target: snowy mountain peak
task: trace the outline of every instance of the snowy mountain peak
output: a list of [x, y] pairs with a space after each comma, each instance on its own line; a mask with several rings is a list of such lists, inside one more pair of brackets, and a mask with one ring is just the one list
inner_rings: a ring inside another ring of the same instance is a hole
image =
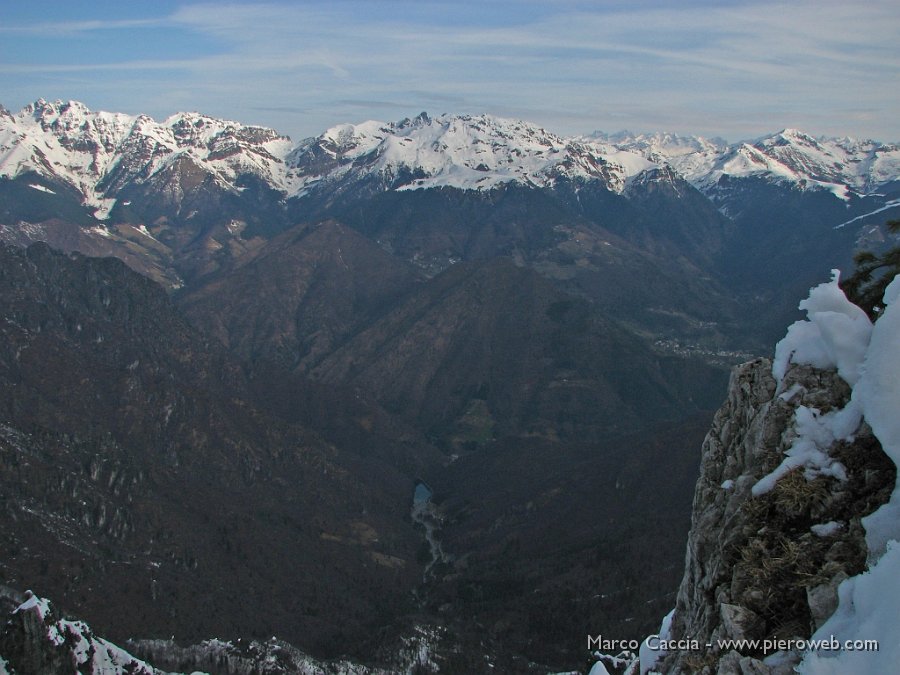
[[106, 218], [114, 204], [116, 191], [128, 183], [144, 183], [164, 174], [185, 159], [212, 176], [224, 189], [237, 190], [235, 179], [244, 174], [254, 174], [277, 189], [288, 190], [288, 179], [282, 159], [290, 150], [291, 140], [272, 130], [216, 119], [197, 113], [179, 113], [160, 123], [145, 115], [133, 116], [119, 113], [93, 112], [82, 103], [57, 101], [52, 103], [39, 99], [15, 115], [0, 117], [0, 175], [12, 178], [31, 171], [51, 181], [71, 185], [83, 195], [84, 204], [95, 209], [96, 217]]
[[788, 143], [793, 142], [798, 142], [813, 145], [816, 143], [814, 138], [798, 129], [794, 128], [785, 128], [775, 135], [775, 138], [779, 138]]
[[296, 149], [288, 161], [309, 186], [323, 182], [327, 184], [344, 179], [352, 172], [357, 180], [374, 179], [386, 182], [395, 190], [445, 187], [481, 190], [512, 182], [535, 186], [548, 186], [561, 179], [604, 181], [617, 188], [624, 184], [625, 170], [596, 154], [588, 145], [576, 140], [566, 140], [530, 123], [486, 115], [443, 115], [433, 118], [423, 113], [414, 118], [391, 123], [371, 121], [356, 125], [346, 124], [333, 127], [317, 138], [310, 139]]
[[431, 119], [425, 110], [418, 114], [415, 118], [406, 118], [397, 123], [396, 124], [397, 128], [402, 128], [410, 126], [424, 126], [431, 123]]
[[[722, 163], [724, 172], [739, 175], [764, 173], [795, 183], [802, 188], [817, 188], [830, 190], [845, 199], [849, 190], [862, 193], [875, 189], [890, 175], [896, 176], [900, 163], [900, 157], [895, 148], [872, 142], [861, 142], [845, 139], [815, 138], [801, 131], [788, 128], [775, 135], [760, 139], [751, 145], [742, 144], [730, 159]], [[739, 161], [738, 155], [748, 158], [752, 164], [744, 164]]]
[[[599, 152], [609, 155], [614, 152], [625, 153], [643, 158], [649, 164], [642, 169], [665, 165], [670, 166], [682, 176], [695, 183], [710, 171], [718, 158], [727, 150], [728, 146], [722, 139], [709, 139], [699, 136], [687, 136], [666, 132], [658, 132], [650, 134], [632, 134], [627, 131], [609, 135], [601, 132], [595, 132], [585, 139]], [[633, 174], [640, 173], [634, 169]]]
[[606, 134], [602, 132], [595, 132], [586, 138], [591, 141], [609, 144], [622, 149], [627, 148], [657, 154], [662, 157], [701, 151], [716, 150], [723, 150], [728, 144], [720, 138], [707, 139], [701, 136], [689, 136], [668, 132], [660, 132], [636, 134], [625, 131], [612, 134]]
[[272, 129], [261, 127], [243, 125], [237, 122], [218, 119], [198, 113], [179, 113], [170, 117], [162, 123], [163, 127], [171, 129], [173, 135], [177, 143], [183, 147], [211, 148], [225, 139], [254, 144], [261, 144], [277, 140], [291, 142], [288, 137], [280, 135]]

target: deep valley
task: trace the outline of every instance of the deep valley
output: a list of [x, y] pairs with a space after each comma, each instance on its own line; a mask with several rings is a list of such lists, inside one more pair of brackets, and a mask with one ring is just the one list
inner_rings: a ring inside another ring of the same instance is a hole
[[[428, 117], [340, 126], [297, 144], [273, 131], [185, 112], [166, 120], [91, 111], [80, 103], [40, 100], [15, 114], [0, 108], [0, 583], [12, 598], [28, 589], [103, 635], [159, 668], [237, 672], [219, 652], [189, 655], [188, 647], [213, 638], [261, 646], [273, 637], [342, 673], [337, 660], [409, 672], [544, 672], [591, 667], [585, 637], [598, 632], [641, 640], [675, 604], [704, 437], [725, 395], [731, 366], [766, 354], [799, 314], [796, 303], [833, 268], [852, 269], [854, 251], [888, 249], [897, 239], [883, 224], [900, 212], [900, 149], [875, 141], [817, 138], [792, 130], [737, 144], [666, 135], [563, 138], [528, 123], [482, 115]], [[428, 488], [427, 510], [413, 499], [419, 485]]]

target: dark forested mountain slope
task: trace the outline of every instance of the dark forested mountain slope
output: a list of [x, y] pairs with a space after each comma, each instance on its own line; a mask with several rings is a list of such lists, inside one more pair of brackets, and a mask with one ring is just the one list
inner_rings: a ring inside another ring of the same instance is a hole
[[[330, 382], [348, 383], [374, 393], [388, 409], [420, 422], [432, 434], [458, 440], [472, 436], [488, 439], [508, 435], [535, 435], [553, 438], [586, 435], [596, 438], [633, 428], [639, 418], [643, 421], [677, 417], [704, 404], [706, 384], [715, 379], [707, 367], [653, 354], [637, 337], [600, 316], [588, 302], [566, 294], [538, 274], [501, 259], [484, 263], [459, 264], [437, 277], [334, 352], [312, 371], [315, 378]], [[680, 387], [690, 380], [677, 372], [692, 368], [697, 381], [686, 389]]]
[[178, 301], [189, 317], [208, 334], [215, 336], [234, 352], [247, 359], [264, 358], [290, 370], [308, 371], [340, 345], [424, 281], [424, 275], [415, 267], [396, 258], [354, 230], [335, 222], [327, 222], [314, 226], [298, 226], [273, 239], [253, 255], [245, 256], [238, 265], [195, 290], [179, 294]]
[[[370, 632], [404, 611], [422, 572], [414, 556], [421, 537], [408, 521], [409, 498], [416, 477], [427, 474], [435, 456], [412, 432], [392, 423], [373, 405], [329, 392], [321, 398], [332, 406], [329, 420], [316, 432], [316, 387], [302, 395], [303, 383], [287, 381], [273, 390], [294, 394], [290, 404], [266, 402], [235, 361], [182, 320], [162, 289], [113, 259], [70, 258], [37, 244], [26, 251], [0, 248], [0, 381], [3, 517], [2, 583], [34, 587], [81, 614], [113, 638], [172, 635], [192, 639], [220, 636], [262, 636], [275, 632], [314, 650], [358, 650]], [[353, 439], [350, 449], [327, 442]]]
[[593, 443], [576, 440], [552, 444], [538, 438], [505, 439], [487, 452], [463, 456], [441, 473], [433, 487], [446, 519], [443, 533], [445, 550], [465, 553], [429, 595], [430, 605], [440, 610], [458, 633], [496, 645], [496, 652], [523, 655], [535, 662], [571, 668], [583, 667], [585, 635], [598, 633], [639, 639], [656, 628], [659, 613], [668, 611], [674, 599], [671, 584], [679, 579], [691, 499], [699, 458], [697, 449], [708, 424], [708, 415], [694, 415], [675, 424], [656, 425], [633, 434]]

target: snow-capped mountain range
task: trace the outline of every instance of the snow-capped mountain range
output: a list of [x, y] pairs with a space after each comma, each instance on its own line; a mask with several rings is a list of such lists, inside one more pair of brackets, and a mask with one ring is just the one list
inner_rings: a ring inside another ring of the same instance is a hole
[[636, 153], [655, 163], [669, 165], [697, 187], [708, 193], [724, 175], [738, 178], [755, 176], [796, 185], [799, 189], [826, 189], [845, 199], [850, 191], [867, 195], [900, 176], [900, 149], [895, 145], [849, 138], [815, 138], [796, 129], [786, 129], [776, 134], [756, 140], [729, 144], [722, 140], [662, 133], [634, 135], [626, 134], [606, 135], [598, 133], [590, 137], [599, 151], [609, 148]]
[[259, 176], [278, 189], [286, 189], [283, 157], [291, 150], [290, 140], [271, 130], [212, 118], [196, 113], [179, 113], [159, 123], [145, 115], [133, 116], [117, 113], [93, 112], [77, 101], [48, 103], [40, 99], [15, 115], [0, 109], [0, 176], [14, 177], [32, 171], [42, 176], [72, 186], [84, 196], [85, 204], [96, 208], [95, 216], [103, 220], [108, 215], [119, 189], [131, 182], [142, 183], [164, 171], [184, 163], [196, 165], [225, 188], [237, 189], [234, 182], [239, 175], [249, 173]]
[[317, 138], [307, 139], [287, 158], [287, 163], [301, 178], [301, 189], [308, 189], [320, 180], [330, 184], [351, 175], [358, 179], [378, 175], [393, 188], [401, 190], [443, 187], [484, 190], [510, 181], [536, 187], [551, 187], [557, 179], [599, 180], [620, 192], [628, 176], [651, 165], [635, 155], [622, 163], [598, 154], [590, 145], [575, 139], [564, 139], [530, 123], [488, 116], [448, 115], [432, 118], [423, 113], [417, 117], [396, 123], [367, 122], [357, 125], [346, 124], [333, 127]]
[[81, 103], [39, 100], [14, 115], [0, 107], [0, 177], [14, 178], [30, 172], [75, 189], [99, 219], [107, 219], [123, 186], [156, 183], [172, 199], [207, 179], [226, 191], [238, 193], [245, 189], [240, 179], [249, 175], [259, 179], [288, 199], [374, 180], [380, 190], [409, 190], [445, 187], [484, 191], [509, 182], [539, 188], [553, 187], [558, 181], [599, 182], [613, 192], [622, 193], [630, 179], [646, 170], [668, 165], [706, 194], [713, 192], [722, 177], [760, 177], [804, 190], [829, 190], [839, 197], [870, 194], [900, 176], [900, 147], [868, 140], [814, 138], [792, 128], [759, 140], [730, 144], [720, 140], [668, 134], [601, 134], [565, 139], [530, 123], [482, 115], [420, 116], [394, 123], [370, 122], [338, 125], [298, 144], [272, 130], [208, 117], [197, 113], [178, 113], [159, 123], [147, 116], [91, 111]]

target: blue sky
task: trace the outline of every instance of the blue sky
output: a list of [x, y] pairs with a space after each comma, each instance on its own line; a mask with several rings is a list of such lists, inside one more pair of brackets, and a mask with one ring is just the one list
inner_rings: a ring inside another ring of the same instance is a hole
[[149, 114], [159, 120], [184, 109], [269, 126], [300, 140], [341, 122], [400, 119], [420, 112], [487, 113], [530, 120], [562, 134], [622, 130], [660, 130], [744, 139], [793, 126], [817, 134], [900, 140], [900, 6], [896, 0], [868, 0], [864, 3], [799, 0], [790, 2], [561, 0], [395, 1], [313, 0], [302, 2], [239, 2], [234, 4], [187, 2], [8, 2], [0, 4], [0, 102], [13, 111], [38, 98], [80, 100], [93, 109]]

